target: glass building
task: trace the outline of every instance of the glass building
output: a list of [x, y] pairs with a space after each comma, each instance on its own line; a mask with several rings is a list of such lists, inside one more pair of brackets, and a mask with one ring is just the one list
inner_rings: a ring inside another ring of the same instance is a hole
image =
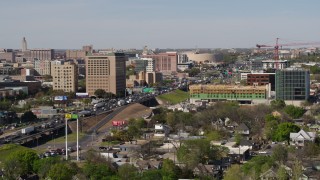
[[276, 94], [276, 99], [285, 100], [306, 100], [309, 98], [310, 90], [310, 72], [306, 70], [302, 69], [297, 69], [287, 68], [289, 69], [284, 69], [278, 70], [277, 69], [275, 78], [276, 80], [275, 88]]

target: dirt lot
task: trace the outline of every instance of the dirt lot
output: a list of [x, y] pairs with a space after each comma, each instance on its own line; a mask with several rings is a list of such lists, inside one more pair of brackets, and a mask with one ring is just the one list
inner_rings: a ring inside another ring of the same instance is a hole
[[146, 115], [150, 115], [152, 111], [150, 108], [145, 106], [138, 103], [136, 103], [129, 106], [125, 109], [122, 111], [117, 115], [110, 121], [105, 125], [101, 128], [99, 129], [102, 130], [108, 128], [112, 126], [111, 121], [112, 123], [112, 120], [127, 120], [131, 118], [138, 118], [142, 117]]

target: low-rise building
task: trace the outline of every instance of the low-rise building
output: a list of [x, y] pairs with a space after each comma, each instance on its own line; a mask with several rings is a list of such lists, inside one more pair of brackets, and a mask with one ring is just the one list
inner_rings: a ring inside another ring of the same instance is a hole
[[195, 101], [203, 101], [203, 100], [211, 102], [212, 101], [228, 100], [243, 101], [252, 102], [261, 100], [265, 100], [270, 97], [270, 87], [269, 85], [263, 86], [244, 86], [222, 85], [205, 85], [199, 84], [201, 85], [191, 85], [189, 86], [190, 92], [190, 103], [195, 103]]
[[314, 132], [307, 132], [303, 130], [301, 130], [297, 133], [290, 133], [290, 142], [291, 140], [290, 144], [293, 145], [300, 146], [304, 146], [305, 142], [314, 142], [316, 137], [316, 133]]

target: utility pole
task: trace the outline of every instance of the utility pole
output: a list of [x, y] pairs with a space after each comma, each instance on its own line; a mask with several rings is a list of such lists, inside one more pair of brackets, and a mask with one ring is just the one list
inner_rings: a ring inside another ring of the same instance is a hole
[[65, 146], [66, 157], [66, 160], [68, 160], [68, 143], [67, 139], [68, 129], [68, 120], [69, 119], [65, 118], [65, 126], [66, 124], [65, 129], [65, 141], [66, 139], [65, 144], [66, 148]]
[[77, 117], [77, 161], [79, 161], [79, 117]]

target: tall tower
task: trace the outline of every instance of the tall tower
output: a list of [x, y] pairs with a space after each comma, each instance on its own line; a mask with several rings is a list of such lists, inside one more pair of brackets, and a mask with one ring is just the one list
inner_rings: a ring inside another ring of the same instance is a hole
[[22, 52], [23, 52], [27, 51], [27, 43], [25, 37], [23, 37], [22, 44]]

